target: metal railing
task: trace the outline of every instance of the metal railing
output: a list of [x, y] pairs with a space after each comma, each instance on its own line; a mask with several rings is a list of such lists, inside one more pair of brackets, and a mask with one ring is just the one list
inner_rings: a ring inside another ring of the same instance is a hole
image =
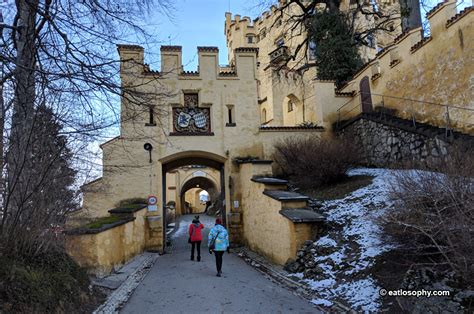
[[[430, 123], [435, 126], [445, 128], [445, 134], [447, 138], [450, 135], [456, 125], [462, 125], [468, 129], [474, 128], [474, 108], [467, 108], [451, 105], [394, 96], [372, 93], [358, 92], [353, 98], [341, 106], [337, 111], [338, 119], [335, 127], [340, 127], [342, 123], [348, 116], [353, 117], [362, 112], [375, 113], [379, 113], [381, 118], [385, 118], [386, 114], [391, 113], [389, 114], [403, 118], [409, 117], [412, 122], [412, 126], [416, 129], [417, 125], [430, 118], [431, 121], [440, 121], [440, 123]], [[370, 100], [371, 111], [363, 111], [363, 103], [362, 96], [370, 94], [371, 102]], [[442, 109], [443, 113], [440, 116], [439, 109]], [[460, 115], [464, 119], [458, 119]], [[352, 104], [356, 105], [346, 108]], [[357, 113], [353, 114], [356, 109]]]

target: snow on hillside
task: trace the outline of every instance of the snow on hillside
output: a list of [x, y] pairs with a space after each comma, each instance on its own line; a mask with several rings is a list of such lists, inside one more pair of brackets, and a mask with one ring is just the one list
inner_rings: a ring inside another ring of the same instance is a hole
[[[376, 220], [393, 206], [389, 198], [389, 184], [395, 170], [375, 169], [357, 169], [350, 172], [349, 175], [367, 175], [374, 176], [372, 184], [353, 192], [342, 199], [325, 201], [321, 209], [327, 216], [328, 223], [336, 227], [330, 230], [326, 236], [321, 238], [313, 244], [328, 250], [329, 254], [325, 255], [314, 253], [314, 260], [321, 272], [313, 279], [302, 279], [322, 298], [314, 299], [313, 303], [325, 306], [330, 306], [333, 300], [339, 299], [356, 310], [371, 311], [380, 311], [379, 288], [376, 281], [371, 277], [369, 268], [374, 265], [376, 257], [393, 247], [383, 236], [381, 229]], [[302, 272], [296, 276], [303, 277]]]

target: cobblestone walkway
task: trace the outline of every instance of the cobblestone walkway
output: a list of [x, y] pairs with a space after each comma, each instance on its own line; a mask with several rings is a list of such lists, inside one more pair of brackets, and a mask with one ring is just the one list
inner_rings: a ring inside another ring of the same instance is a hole
[[201, 256], [202, 262], [190, 261], [190, 246], [187, 242], [187, 229], [193, 217], [188, 215], [181, 218], [179, 230], [173, 235], [173, 247], [170, 253], [159, 257], [157, 261], [144, 280], [137, 288], [130, 299], [120, 313], [250, 313], [318, 313], [317, 309], [305, 300], [295, 295], [266, 278], [234, 254], [225, 253], [223, 263], [223, 277], [215, 277], [216, 273], [214, 256], [208, 253], [207, 244], [207, 235], [215, 219], [201, 214], [201, 222], [205, 225]]

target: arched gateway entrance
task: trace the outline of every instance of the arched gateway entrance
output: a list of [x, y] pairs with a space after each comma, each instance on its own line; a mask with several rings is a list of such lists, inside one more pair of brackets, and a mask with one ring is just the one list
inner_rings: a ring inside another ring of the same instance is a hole
[[[206, 201], [214, 203], [218, 200], [218, 195], [220, 195], [220, 188], [210, 179], [206, 177], [202, 176], [198, 176], [190, 179], [185, 182], [182, 186], [179, 192], [179, 196], [180, 202], [179, 207], [177, 206], [177, 212], [179, 208], [179, 214], [184, 214], [201, 213], [208, 209], [206, 205], [202, 204], [197, 212], [192, 211], [196, 206], [196, 197], [200, 203], [205, 203], [201, 199], [202, 191], [207, 192], [208, 197], [206, 197]], [[188, 208], [184, 205], [189, 202], [186, 201], [186, 197], [190, 198], [194, 198], [193, 208]]]
[[[162, 193], [163, 215], [163, 222], [167, 221], [167, 213], [165, 206], [168, 201], [167, 196], [168, 189], [167, 174], [181, 167], [190, 166], [203, 166], [212, 168], [218, 171], [220, 176], [219, 180], [220, 186], [216, 187], [214, 182], [205, 177], [199, 176], [186, 181], [186, 182], [180, 189], [179, 195], [181, 199], [181, 203], [183, 202], [182, 198], [185, 192], [191, 188], [198, 186], [204, 190], [217, 189], [217, 196], [214, 202], [221, 207], [220, 213], [225, 225], [226, 223], [226, 202], [225, 197], [226, 193], [225, 186], [225, 166], [226, 158], [213, 153], [201, 151], [188, 151], [174, 154], [170, 156], [160, 159], [162, 167]], [[163, 235], [164, 243], [166, 243], [166, 228], [163, 228]]]

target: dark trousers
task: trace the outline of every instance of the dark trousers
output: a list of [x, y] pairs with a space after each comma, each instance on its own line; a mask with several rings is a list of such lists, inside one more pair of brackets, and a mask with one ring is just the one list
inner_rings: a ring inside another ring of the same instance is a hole
[[214, 251], [214, 253], [216, 260], [216, 267], [218, 272], [221, 272], [222, 267], [222, 263], [224, 251]]
[[194, 252], [196, 246], [197, 252], [197, 257], [200, 261], [201, 253], [200, 249], [201, 243], [201, 241], [194, 241], [196, 242], [191, 242], [192, 246], [191, 251], [191, 259], [194, 259]]

